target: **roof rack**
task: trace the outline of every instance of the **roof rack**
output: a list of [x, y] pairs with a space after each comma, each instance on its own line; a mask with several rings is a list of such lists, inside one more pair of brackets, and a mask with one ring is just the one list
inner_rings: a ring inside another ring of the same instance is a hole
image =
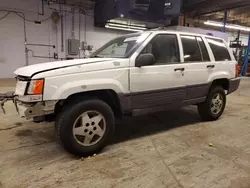
[[159, 30], [167, 30], [167, 27], [155, 27], [157, 28], [146, 29], [150, 31]]

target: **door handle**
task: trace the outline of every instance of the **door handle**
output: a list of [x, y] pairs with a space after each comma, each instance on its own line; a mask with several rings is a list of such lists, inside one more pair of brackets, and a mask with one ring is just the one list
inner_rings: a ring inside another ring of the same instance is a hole
[[184, 71], [186, 69], [184, 68], [178, 68], [174, 69], [174, 71]]
[[216, 66], [214, 65], [207, 65], [207, 68], [214, 68]]

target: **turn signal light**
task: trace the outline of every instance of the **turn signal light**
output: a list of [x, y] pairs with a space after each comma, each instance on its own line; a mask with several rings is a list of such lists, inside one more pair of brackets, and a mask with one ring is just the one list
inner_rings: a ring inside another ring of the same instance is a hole
[[43, 93], [44, 81], [44, 79], [39, 79], [41, 80], [34, 80], [30, 81], [28, 92], [28, 94], [37, 95], [39, 95]]

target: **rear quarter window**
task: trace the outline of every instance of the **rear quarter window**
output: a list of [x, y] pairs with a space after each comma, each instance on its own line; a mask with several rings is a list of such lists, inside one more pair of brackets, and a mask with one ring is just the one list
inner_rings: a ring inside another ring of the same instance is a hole
[[229, 52], [224, 42], [223, 41], [223, 40], [208, 38], [206, 38], [213, 53], [215, 60], [216, 61], [220, 61], [231, 60], [231, 57]]

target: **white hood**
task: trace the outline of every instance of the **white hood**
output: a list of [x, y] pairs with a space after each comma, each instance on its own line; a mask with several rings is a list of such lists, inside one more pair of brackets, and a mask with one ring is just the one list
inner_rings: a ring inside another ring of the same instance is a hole
[[68, 60], [51, 62], [38, 64], [28, 66], [17, 69], [14, 73], [17, 75], [30, 77], [34, 74], [38, 72], [43, 72], [49, 70], [53, 70], [58, 68], [62, 68], [71, 66], [75, 66], [85, 64], [99, 62], [112, 60], [114, 58], [85, 58], [87, 59], [82, 59]]

